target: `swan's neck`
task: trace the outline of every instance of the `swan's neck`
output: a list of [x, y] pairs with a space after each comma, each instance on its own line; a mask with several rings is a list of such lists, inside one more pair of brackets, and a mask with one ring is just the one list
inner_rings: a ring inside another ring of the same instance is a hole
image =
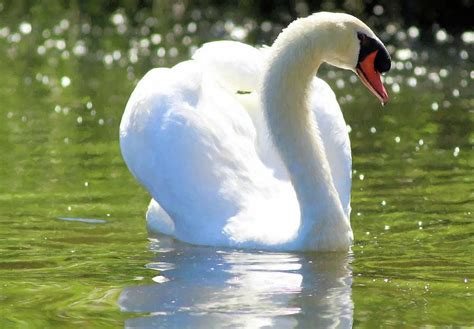
[[265, 114], [273, 142], [286, 166], [299, 201], [301, 213], [301, 224], [298, 236], [308, 248], [319, 250], [334, 250], [347, 249], [351, 243], [352, 233], [348, 219], [345, 215], [334, 185], [324, 147], [317, 124], [309, 107], [309, 95], [310, 85], [329, 47], [327, 35], [305, 27], [303, 18], [292, 24], [281, 34], [272, 47], [269, 63], [264, 76], [262, 100]]

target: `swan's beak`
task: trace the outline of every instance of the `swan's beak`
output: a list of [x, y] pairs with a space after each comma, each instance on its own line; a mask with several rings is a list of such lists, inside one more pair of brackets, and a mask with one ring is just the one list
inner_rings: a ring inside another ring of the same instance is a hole
[[384, 86], [381, 80], [381, 76], [379, 72], [375, 68], [374, 62], [377, 54], [378, 50], [375, 50], [364, 58], [362, 61], [357, 64], [356, 71], [357, 74], [363, 83], [382, 103], [384, 105], [388, 102], [389, 98]]

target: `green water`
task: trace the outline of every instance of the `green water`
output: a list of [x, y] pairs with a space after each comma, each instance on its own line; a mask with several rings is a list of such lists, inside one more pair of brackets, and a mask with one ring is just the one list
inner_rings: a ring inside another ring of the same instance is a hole
[[118, 145], [118, 127], [124, 106], [137, 80], [152, 66], [171, 65], [187, 57], [194, 46], [218, 37], [271, 42], [273, 34], [261, 32], [253, 19], [236, 18], [236, 23], [220, 22], [217, 9], [200, 11], [172, 6], [137, 12], [133, 22], [119, 11], [99, 18], [100, 8], [89, 16], [77, 15], [79, 8], [33, 6], [29, 8], [0, 5], [0, 17], [0, 285], [0, 328], [93, 327], [205, 327], [216, 326], [255, 327], [269, 325], [279, 327], [352, 326], [368, 328], [380, 327], [474, 326], [474, 228], [473, 121], [474, 95], [473, 46], [456, 35], [446, 41], [423, 41], [410, 32], [405, 39], [387, 29], [384, 36], [394, 52], [395, 67], [385, 78], [392, 101], [383, 109], [351, 73], [324, 68], [320, 75], [334, 87], [351, 131], [353, 162], [352, 224], [356, 238], [350, 255], [325, 255], [246, 252], [189, 246], [147, 234], [144, 217], [149, 197], [130, 175], [122, 161]]

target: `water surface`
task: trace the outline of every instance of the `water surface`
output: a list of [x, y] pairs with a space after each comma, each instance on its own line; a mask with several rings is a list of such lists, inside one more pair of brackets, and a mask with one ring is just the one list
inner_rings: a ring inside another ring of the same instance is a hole
[[161, 273], [151, 279], [157, 283], [127, 287], [120, 295], [119, 303], [122, 310], [130, 312], [147, 312], [147, 316], [127, 320], [126, 325], [132, 327], [150, 327], [155, 326], [179, 328], [188, 327], [208, 328], [221, 324], [229, 327], [252, 328], [270, 326], [286, 328], [308, 323], [317, 328], [335, 326], [350, 327], [353, 320], [353, 305], [351, 293], [352, 276], [349, 267], [350, 256], [343, 254], [306, 254], [251, 252], [191, 246], [180, 243], [171, 243], [163, 238], [151, 243], [151, 248], [156, 254], [155, 259], [146, 267]]

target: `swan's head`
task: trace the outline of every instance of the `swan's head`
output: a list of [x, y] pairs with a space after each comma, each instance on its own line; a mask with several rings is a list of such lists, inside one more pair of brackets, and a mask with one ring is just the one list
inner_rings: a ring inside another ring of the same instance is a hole
[[359, 77], [365, 86], [384, 104], [388, 102], [388, 95], [381, 81], [381, 74], [390, 70], [391, 64], [391, 58], [386, 48], [370, 28], [358, 19], [350, 15], [345, 14], [325, 13], [319, 13], [314, 16], [323, 16], [320, 20], [325, 26], [327, 33], [324, 35], [329, 39], [325, 44], [332, 44], [329, 51], [325, 53], [324, 61], [332, 65], [342, 68], [354, 71]]

